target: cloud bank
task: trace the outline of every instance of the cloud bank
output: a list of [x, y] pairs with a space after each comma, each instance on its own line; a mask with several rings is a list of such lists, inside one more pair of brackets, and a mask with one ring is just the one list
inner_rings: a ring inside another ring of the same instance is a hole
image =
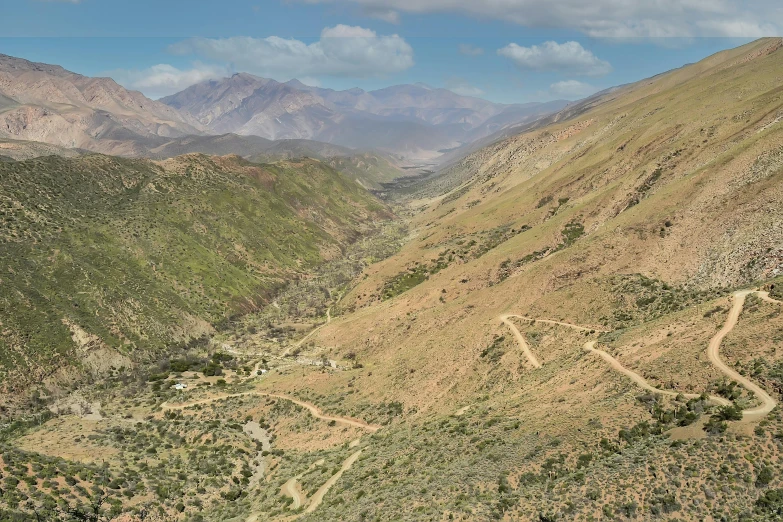
[[498, 50], [498, 54], [510, 59], [520, 68], [541, 71], [567, 71], [571, 74], [594, 76], [601, 76], [611, 72], [612, 68], [609, 63], [596, 57], [593, 53], [583, 48], [578, 42], [572, 41], [561, 44], [553, 41], [547, 41], [540, 45], [525, 47], [512, 43]]
[[367, 10], [412, 13], [458, 13], [476, 17], [499, 19], [530, 27], [574, 29], [593, 37], [637, 38], [718, 36], [745, 37], [775, 36], [783, 34], [783, 17], [778, 0], [660, 0], [650, 1], [628, 0], [593, 0], [589, 2], [582, 0], [417, 0], [297, 0], [308, 3], [356, 4]]
[[380, 36], [370, 29], [343, 25], [323, 29], [319, 41], [308, 44], [299, 40], [282, 38], [274, 36], [264, 38], [242, 37], [189, 39], [171, 46], [170, 51], [177, 54], [196, 55], [202, 58], [231, 64], [234, 69], [259, 75], [287, 79], [299, 76], [322, 76], [365, 77], [389, 74], [404, 71], [414, 65], [413, 48], [399, 35]]

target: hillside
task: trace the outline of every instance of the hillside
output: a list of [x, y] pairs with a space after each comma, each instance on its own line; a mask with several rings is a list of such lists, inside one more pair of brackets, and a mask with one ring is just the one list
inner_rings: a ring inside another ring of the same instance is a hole
[[413, 174], [399, 168], [396, 160], [390, 155], [378, 152], [363, 152], [327, 143], [309, 140], [290, 139], [271, 141], [255, 136], [242, 136], [233, 134], [214, 136], [189, 136], [172, 140], [152, 150], [146, 155], [156, 159], [163, 159], [195, 152], [211, 155], [222, 155], [235, 154], [255, 163], [271, 163], [283, 160], [306, 158], [318, 159], [366, 188], [378, 189], [381, 182], [390, 182], [397, 178]]
[[150, 100], [138, 92], [128, 91], [109, 78], [92, 78], [73, 73], [58, 66], [32, 62], [0, 54], [0, 138], [46, 142], [61, 147], [86, 149], [107, 153], [131, 155], [162, 138], [201, 133], [200, 124], [161, 103]]
[[387, 217], [389, 212], [354, 183], [314, 159], [255, 166], [236, 157], [183, 156], [158, 163], [90, 155], [72, 159], [53, 157], [0, 164], [0, 213], [2, 220], [2, 335], [0, 342], [0, 369], [4, 390], [31, 382], [68, 380], [74, 365], [93, 373], [159, 357], [177, 343], [184, 343], [220, 328], [230, 318], [253, 310], [264, 304], [275, 289], [334, 256], [372, 227], [373, 220]]
[[[400, 412], [352, 469], [353, 480], [338, 484], [320, 517], [346, 516], [341, 499], [353, 498], [359, 480], [366, 496], [351, 502], [351, 520], [363, 513], [396, 517], [419, 505], [423, 517], [451, 511], [456, 517], [486, 519], [501, 517], [549, 520], [607, 516], [666, 516], [692, 520], [747, 512], [750, 520], [770, 520], [754, 507], [767, 487], [780, 487], [780, 475], [759, 487], [754, 477], [780, 460], [783, 425], [779, 408], [755, 424], [729, 422], [727, 436], [708, 435], [727, 429], [716, 416], [695, 414], [696, 426], [679, 427], [655, 411], [689, 411], [684, 403], [661, 396], [645, 398], [643, 389], [582, 346], [590, 340], [658, 389], [695, 394], [719, 392], [727, 376], [707, 358], [707, 346], [737, 300], [732, 291], [781, 280], [783, 269], [783, 162], [783, 105], [778, 78], [783, 62], [780, 39], [766, 39], [716, 55], [696, 64], [603, 94], [569, 116], [478, 151], [442, 175], [443, 186], [456, 185], [446, 196], [434, 197], [438, 186], [428, 185], [413, 223], [412, 240], [396, 255], [369, 268], [340, 305], [331, 322], [316, 333], [303, 355], [326, 353], [335, 360], [360, 360], [363, 368], [323, 378], [314, 372], [305, 380], [276, 376], [262, 387], [298, 394], [341, 414], [372, 420], [379, 405], [398, 404]], [[737, 325], [720, 347], [724, 358], [780, 401], [782, 309], [751, 294]], [[510, 327], [499, 319], [509, 314], [587, 326], [584, 331], [510, 318], [540, 362], [528, 361]], [[726, 492], [714, 472], [716, 463], [744, 479]], [[739, 409], [758, 403], [758, 394], [738, 393]], [[732, 456], [753, 452], [746, 466]], [[480, 500], [478, 490], [493, 492]]]
[[[355, 183], [314, 159], [257, 166], [237, 158], [182, 157], [156, 163], [91, 156], [0, 163], [3, 228], [0, 316], [5, 368], [27, 368], [12, 422], [0, 425], [2, 488], [0, 518], [100, 513], [116, 522], [171, 519], [184, 522], [296, 520], [775, 521], [783, 514], [783, 187], [783, 39], [768, 37], [636, 83], [607, 90], [490, 143], [429, 176], [383, 186], [397, 206], [395, 219]], [[50, 385], [41, 363], [75, 360], [81, 345], [83, 365], [106, 371], [74, 390]], [[309, 93], [335, 104], [372, 104], [367, 92]], [[426, 87], [414, 86], [386, 94], [405, 97]], [[379, 231], [352, 242], [368, 227]]]
[[86, 151], [62, 147], [42, 142], [34, 141], [9, 140], [0, 138], [0, 153], [10, 159], [17, 160], [25, 160], [45, 156], [53, 155], [65, 157], [75, 157]]

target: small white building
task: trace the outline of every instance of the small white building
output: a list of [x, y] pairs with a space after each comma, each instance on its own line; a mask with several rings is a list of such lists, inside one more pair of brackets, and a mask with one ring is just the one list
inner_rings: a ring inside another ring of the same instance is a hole
[[256, 374], [260, 376], [265, 374], [268, 373], [268, 370], [264, 369], [259, 369]]
[[178, 383], [174, 385], [175, 390], [183, 390], [187, 388], [187, 384], [182, 383]]

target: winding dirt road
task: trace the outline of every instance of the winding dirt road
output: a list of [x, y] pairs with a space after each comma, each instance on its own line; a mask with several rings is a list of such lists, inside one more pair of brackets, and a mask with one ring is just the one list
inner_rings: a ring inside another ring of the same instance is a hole
[[313, 495], [308, 506], [305, 511], [305, 513], [311, 513], [321, 504], [325, 495], [329, 490], [340, 478], [345, 471], [349, 470], [358, 459], [363, 451], [360, 449], [347, 458], [343, 463], [340, 469], [321, 486]]
[[[680, 394], [678, 392], [660, 389], [652, 386], [640, 375], [625, 367], [618, 361], [608, 353], [602, 350], [595, 348], [596, 341], [590, 341], [584, 345], [584, 350], [598, 355], [602, 358], [616, 371], [625, 375], [641, 388], [651, 392], [674, 397]], [[724, 406], [731, 404], [727, 399], [715, 396], [710, 396], [710, 401], [715, 404]], [[699, 394], [682, 393], [683, 396], [690, 399], [700, 397]]]
[[306, 502], [306, 498], [298, 486], [298, 482], [304, 474], [316, 467], [324, 464], [324, 459], [321, 459], [312, 464], [307, 470], [292, 478], [283, 485], [281, 489], [283, 494], [292, 498], [293, 500], [291, 507], [294, 510], [298, 509]]
[[291, 509], [295, 510], [301, 507], [305, 500], [304, 496], [301, 492], [298, 486], [298, 480], [301, 476], [302, 475], [292, 478], [283, 485], [282, 490], [283, 494], [294, 499], [291, 505]]
[[[757, 420], [764, 417], [774, 409], [777, 403], [766, 391], [724, 363], [720, 358], [719, 349], [722, 341], [736, 326], [747, 296], [754, 293], [758, 295], [763, 301], [774, 304], [783, 304], [783, 302], [774, 299], [769, 296], [768, 292], [756, 290], [743, 290], [734, 293], [732, 306], [726, 321], [721, 329], [710, 341], [707, 352], [708, 358], [720, 371], [752, 392], [762, 403], [758, 406], [743, 410], [743, 420]], [[612, 369], [625, 375], [640, 387], [648, 391], [669, 396], [678, 396], [678, 392], [656, 388], [651, 385], [640, 375], [625, 367], [608, 353], [595, 347], [598, 341], [589, 341], [584, 346], [584, 350], [598, 355], [608, 363]], [[500, 317], [501, 321], [511, 329], [522, 349], [535, 368], [540, 368], [541, 364], [535, 357], [524, 337], [508, 318], [515, 317], [527, 321], [558, 325], [581, 331], [608, 331], [595, 328], [575, 325], [567, 323], [543, 319], [536, 319], [518, 315], [508, 314]], [[716, 404], [725, 406], [732, 404], [727, 399], [715, 396], [710, 396], [710, 401]], [[688, 398], [698, 398], [699, 394], [681, 394]]]
[[532, 352], [529, 345], [521, 333], [509, 318], [514, 317], [523, 317], [513, 314], [500, 316], [500, 319], [512, 332], [526, 357], [534, 368], [541, 368], [541, 364]]
[[348, 426], [356, 427], [371, 432], [376, 432], [381, 426], [372, 425], [360, 420], [344, 417], [327, 415], [322, 412], [317, 406], [286, 395], [253, 391], [249, 391], [233, 394], [227, 394], [175, 405], [165, 402], [161, 405], [161, 409], [166, 410], [182, 410], [194, 406], [207, 404], [226, 399], [238, 397], [253, 396], [272, 397], [292, 402], [307, 409], [311, 415], [317, 418], [328, 422], [331, 421]]
[[603, 332], [605, 333], [611, 331], [599, 327], [587, 326], [582, 326], [546, 319], [539, 319], [518, 315], [506, 315], [502, 318], [515, 317], [530, 322], [565, 326], [579, 331], [588, 332]]
[[564, 326], [573, 329], [584, 332], [607, 332], [610, 330], [588, 326], [581, 326], [563, 322], [546, 319], [537, 319], [515, 314], [508, 314], [498, 317], [512, 332], [521, 348], [531, 364], [535, 368], [541, 368], [541, 363], [535, 356], [523, 335], [515, 325], [510, 320], [510, 318], [516, 318], [533, 323], [539, 323]]
[[727, 334], [731, 332], [736, 325], [743, 308], [746, 297], [752, 293], [756, 293], [766, 302], [781, 304], [780, 302], [770, 298], [767, 292], [763, 292], [751, 290], [743, 290], [734, 293], [732, 306], [727, 319], [720, 331], [711, 339], [708, 348], [708, 359], [725, 374], [752, 392], [762, 402], [759, 406], [743, 410], [743, 420], [756, 420], [765, 416], [773, 410], [777, 403], [766, 391], [728, 366], [721, 360], [719, 352], [720, 344]]

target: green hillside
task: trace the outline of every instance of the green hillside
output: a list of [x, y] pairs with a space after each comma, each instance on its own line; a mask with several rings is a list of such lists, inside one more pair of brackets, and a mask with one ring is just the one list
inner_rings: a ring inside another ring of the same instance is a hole
[[257, 166], [235, 157], [213, 158], [195, 155], [176, 158], [162, 163], [92, 155], [71, 159], [52, 157], [0, 164], [0, 380], [5, 388], [41, 379], [76, 361], [90, 361], [89, 353], [101, 350], [100, 364], [122, 365], [129, 360], [151, 358], [166, 344], [181, 343], [204, 334], [230, 317], [256, 309], [271, 291], [326, 258], [341, 254], [341, 247], [357, 238], [368, 224], [388, 211], [355, 183], [318, 161]]

